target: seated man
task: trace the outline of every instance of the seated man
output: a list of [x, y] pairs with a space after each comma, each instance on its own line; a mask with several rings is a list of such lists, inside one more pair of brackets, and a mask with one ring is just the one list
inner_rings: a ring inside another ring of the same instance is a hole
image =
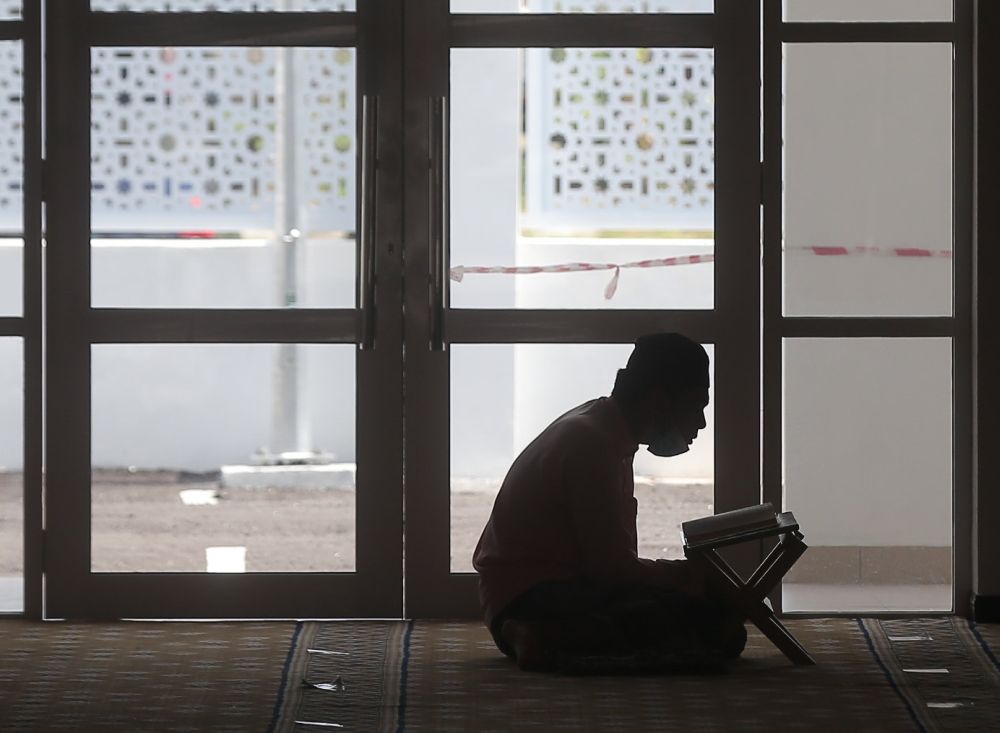
[[588, 401], [556, 419], [516, 458], [503, 483], [472, 559], [480, 578], [480, 597], [485, 619], [498, 648], [525, 669], [573, 669], [574, 663], [599, 658], [659, 658], [715, 660], [738, 656], [747, 640], [743, 620], [706, 595], [703, 578], [687, 561], [638, 558], [632, 461], [640, 443], [656, 456], [672, 456], [685, 452], [705, 422], [709, 382], [708, 357], [702, 346], [679, 334], [651, 334], [638, 339], [625, 369], [619, 370], [611, 396]]

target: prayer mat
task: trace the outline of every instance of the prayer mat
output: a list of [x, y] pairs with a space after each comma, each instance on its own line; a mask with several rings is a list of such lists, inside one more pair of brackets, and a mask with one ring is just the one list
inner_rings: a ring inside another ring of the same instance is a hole
[[409, 639], [413, 626], [412, 622], [345, 621], [341, 622], [307, 622], [300, 625], [289, 652], [274, 721], [268, 732], [295, 732], [341, 728], [352, 731], [394, 731], [403, 729], [401, 716], [406, 707], [406, 698]]
[[898, 731], [1000, 731], [1000, 674], [995, 651], [1000, 631], [952, 617], [898, 620], [832, 618], [787, 620], [788, 627], [818, 661], [815, 667], [795, 667], [756, 630], [751, 630], [745, 653], [721, 675], [593, 676], [580, 677], [523, 672], [497, 651], [484, 627], [474, 622], [359, 623], [337, 622], [303, 626], [291, 655], [274, 731], [299, 733], [342, 726], [344, 730], [402, 731], [545, 731], [697, 732], [798, 730], [891, 733]]

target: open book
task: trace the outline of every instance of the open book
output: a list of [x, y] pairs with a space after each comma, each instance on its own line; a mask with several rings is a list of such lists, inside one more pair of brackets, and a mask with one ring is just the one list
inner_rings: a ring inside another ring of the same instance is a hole
[[684, 539], [687, 544], [734, 535], [754, 530], [778, 526], [778, 516], [771, 503], [764, 503], [683, 522], [681, 526]]

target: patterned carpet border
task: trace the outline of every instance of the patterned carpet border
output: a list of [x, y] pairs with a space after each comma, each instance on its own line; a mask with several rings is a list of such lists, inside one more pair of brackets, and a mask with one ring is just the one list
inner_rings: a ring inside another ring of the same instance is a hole
[[269, 733], [298, 733], [309, 730], [337, 729], [393, 733], [404, 730], [406, 705], [407, 645], [413, 623], [374, 621], [341, 621], [337, 622], [305, 622], [297, 639], [291, 646], [276, 704], [277, 715]]
[[[993, 672], [1000, 678], [1000, 662], [988, 643], [984, 637], [980, 626], [974, 622], [970, 622], [969, 627], [971, 632], [987, 657], [993, 663]], [[996, 631], [998, 627], [994, 625], [992, 630]]]
[[282, 720], [286, 717], [290, 698], [289, 681], [293, 677], [290, 673], [293, 665], [302, 658], [299, 651], [304, 623], [299, 621], [295, 627], [283, 668], [279, 690], [274, 707], [274, 714], [266, 733], [274, 733]]
[[919, 698], [913, 693], [917, 692], [905, 683], [900, 677], [900, 673], [897, 666], [893, 664], [891, 647], [880, 623], [876, 620], [869, 620], [858, 618], [856, 622], [862, 630], [871, 653], [876, 662], [890, 684], [893, 690], [905, 706], [917, 729], [923, 733], [928, 731], [926, 716], [923, 715], [923, 707]]
[[958, 617], [884, 620], [858, 619], [870, 640], [872, 652], [896, 693], [911, 712], [918, 730], [934, 733], [938, 731], [994, 731], [1000, 729], [1000, 666], [991, 648], [974, 623]]

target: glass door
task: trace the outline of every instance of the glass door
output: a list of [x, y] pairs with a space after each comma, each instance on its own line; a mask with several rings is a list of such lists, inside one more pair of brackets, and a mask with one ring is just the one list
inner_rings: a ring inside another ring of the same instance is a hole
[[402, 388], [400, 274], [400, 18], [395, 1], [368, 0], [359, 7], [335, 0], [220, 3], [94, 0], [48, 15], [47, 164], [60, 175], [47, 181], [47, 615], [54, 617], [399, 617], [402, 612]]
[[[471, 556], [505, 472], [517, 453], [551, 420], [581, 402], [610, 393], [616, 370], [624, 365], [634, 338], [653, 331], [679, 331], [706, 344], [712, 359], [712, 399], [708, 427], [690, 453], [672, 461], [637, 455], [640, 550], [645, 556], [680, 557], [679, 523], [687, 518], [755, 503], [760, 497], [759, 307], [760, 217], [758, 14], [753, 4], [732, 0], [643, 3], [456, 0], [406, 7], [406, 55], [422, 63], [407, 64], [405, 81], [406, 279], [406, 613], [415, 616], [479, 615]], [[744, 562], [759, 559], [759, 548], [751, 548]]]
[[874, 3], [764, 0], [765, 225], [764, 230], [764, 489], [767, 500], [785, 503], [802, 523], [810, 547], [771, 601], [784, 612], [966, 612], [970, 594], [971, 438], [971, 78], [972, 3], [961, 0], [934, 0], [920, 4], [897, 0]]

